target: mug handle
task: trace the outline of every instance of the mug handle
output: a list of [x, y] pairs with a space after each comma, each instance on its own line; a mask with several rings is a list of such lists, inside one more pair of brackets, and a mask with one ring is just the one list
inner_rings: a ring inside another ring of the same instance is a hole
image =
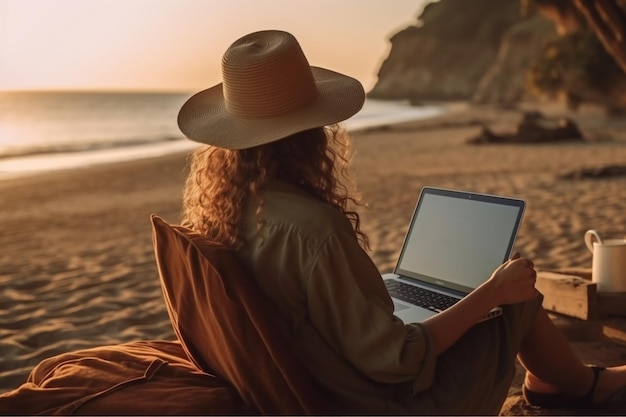
[[588, 230], [587, 230], [584, 236], [584, 240], [586, 245], [589, 250], [593, 253], [593, 242], [594, 238], [598, 241], [599, 245], [603, 243], [603, 239], [601, 233], [596, 230], [592, 229]]

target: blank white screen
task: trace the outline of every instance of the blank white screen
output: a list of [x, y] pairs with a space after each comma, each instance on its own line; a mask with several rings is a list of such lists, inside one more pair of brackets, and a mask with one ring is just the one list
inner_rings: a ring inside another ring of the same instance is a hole
[[419, 208], [419, 214], [414, 220], [399, 265], [400, 269], [440, 280], [444, 280], [467, 287], [475, 288], [491, 276], [492, 272], [506, 259], [508, 247], [512, 238], [520, 209], [514, 206], [497, 204], [469, 199], [463, 199], [431, 194], [425, 194]]

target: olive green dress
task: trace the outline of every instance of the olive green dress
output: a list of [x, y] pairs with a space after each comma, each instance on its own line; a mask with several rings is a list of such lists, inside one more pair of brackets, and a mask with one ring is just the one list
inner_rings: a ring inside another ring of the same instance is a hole
[[[359, 414], [497, 414], [508, 392], [515, 370], [515, 358], [522, 340], [542, 303], [540, 298], [519, 305], [505, 306], [503, 315], [476, 325], [442, 355], [436, 357], [429, 333], [421, 324], [405, 324], [393, 315], [393, 305], [378, 270], [364, 250], [359, 245], [350, 222], [342, 213], [292, 185], [276, 182], [267, 187], [262, 194], [264, 203], [259, 215], [257, 202], [249, 202], [243, 217], [247, 242], [239, 251], [240, 258], [251, 268], [263, 291], [281, 312], [298, 353], [316, 379], [337, 396], [338, 412]], [[259, 218], [263, 226], [259, 231]]]

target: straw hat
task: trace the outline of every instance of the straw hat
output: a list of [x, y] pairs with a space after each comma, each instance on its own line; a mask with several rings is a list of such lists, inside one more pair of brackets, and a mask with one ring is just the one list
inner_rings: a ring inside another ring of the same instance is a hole
[[352, 116], [362, 108], [365, 97], [362, 85], [355, 79], [326, 69], [310, 66], [298, 42], [293, 35], [283, 31], [269, 30], [249, 34], [234, 42], [225, 53], [222, 60], [223, 83], [202, 91], [192, 96], [182, 107], [178, 116], [178, 124], [182, 132], [191, 140], [224, 148], [244, 149], [278, 140], [298, 132], [342, 121]]

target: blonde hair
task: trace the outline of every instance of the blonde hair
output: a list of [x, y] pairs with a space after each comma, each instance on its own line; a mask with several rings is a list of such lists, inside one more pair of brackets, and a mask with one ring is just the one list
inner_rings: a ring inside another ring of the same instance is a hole
[[[345, 214], [352, 224], [360, 244], [368, 248], [368, 238], [360, 229], [360, 218], [357, 212], [349, 209], [350, 204], [361, 205], [348, 172], [351, 153], [351, 143], [347, 132], [336, 124], [298, 133], [275, 142], [247, 149], [234, 150], [205, 146], [195, 151], [190, 160], [190, 172], [186, 180], [183, 196], [183, 224], [217, 242], [236, 248], [243, 243], [240, 227], [240, 221], [245, 200], [253, 197], [259, 200], [258, 219], [263, 207], [260, 191], [269, 180], [276, 179], [296, 185], [309, 192], [313, 196], [333, 206]], [[259, 220], [259, 229], [264, 224]]]

